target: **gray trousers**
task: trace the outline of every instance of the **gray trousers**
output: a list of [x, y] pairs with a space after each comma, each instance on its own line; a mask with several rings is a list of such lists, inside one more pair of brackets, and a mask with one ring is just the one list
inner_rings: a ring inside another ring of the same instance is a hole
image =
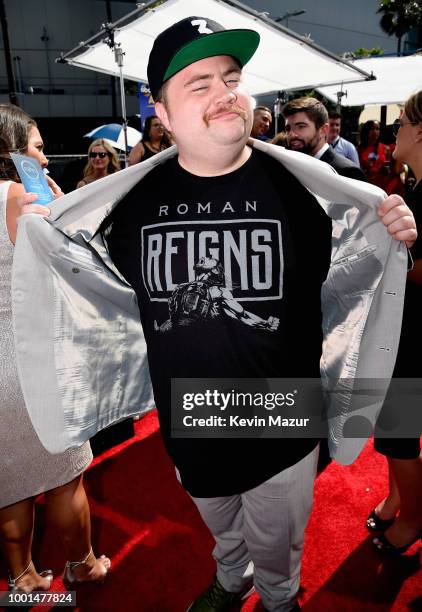
[[311, 512], [313, 496], [313, 487], [317, 466], [319, 447], [300, 461], [253, 489], [239, 495], [211, 498], [192, 498], [216, 542], [213, 555], [217, 563], [217, 578], [224, 588], [231, 592], [241, 592], [252, 580], [266, 609], [279, 612], [289, 611], [295, 603], [300, 581], [300, 570], [304, 539], [304, 531]]

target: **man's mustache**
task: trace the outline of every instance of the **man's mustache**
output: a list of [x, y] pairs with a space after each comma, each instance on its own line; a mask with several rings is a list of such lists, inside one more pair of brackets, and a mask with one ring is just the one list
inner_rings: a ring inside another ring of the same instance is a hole
[[227, 113], [236, 113], [246, 122], [248, 118], [247, 112], [243, 108], [236, 104], [233, 104], [228, 106], [220, 108], [217, 112], [207, 113], [204, 115], [204, 119], [207, 125], [209, 121]]

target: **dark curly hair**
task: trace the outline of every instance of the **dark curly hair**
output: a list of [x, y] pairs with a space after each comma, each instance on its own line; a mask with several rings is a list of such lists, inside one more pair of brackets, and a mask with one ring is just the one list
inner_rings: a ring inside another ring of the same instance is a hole
[[[151, 138], [151, 124], [154, 119], [159, 119], [158, 115], [151, 115], [146, 118], [145, 121], [142, 140], [145, 141], [150, 142]], [[171, 142], [168, 135], [166, 130], [164, 130], [164, 133], [161, 139], [161, 144], [162, 148], [167, 148], [171, 146]]]
[[364, 149], [368, 146], [369, 138], [369, 134], [370, 132], [375, 126], [377, 123], [379, 126], [379, 121], [373, 120], [368, 120], [361, 126], [360, 133], [360, 147]]
[[0, 180], [11, 180], [16, 182], [20, 182], [16, 169], [10, 157], [10, 152], [24, 154], [28, 147], [28, 139], [29, 133], [32, 128], [37, 126], [36, 122], [20, 108], [11, 104], [0, 104]]

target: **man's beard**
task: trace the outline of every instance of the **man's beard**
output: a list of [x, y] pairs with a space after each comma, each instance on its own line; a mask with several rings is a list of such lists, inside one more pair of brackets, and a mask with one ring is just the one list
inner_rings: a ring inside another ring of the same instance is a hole
[[300, 147], [291, 147], [289, 142], [289, 148], [292, 150], [304, 153], [310, 155], [312, 155], [317, 145], [318, 145], [319, 139], [318, 135], [315, 135], [312, 139], [307, 142], [303, 139], [297, 138], [291, 139], [294, 141], [303, 145]]

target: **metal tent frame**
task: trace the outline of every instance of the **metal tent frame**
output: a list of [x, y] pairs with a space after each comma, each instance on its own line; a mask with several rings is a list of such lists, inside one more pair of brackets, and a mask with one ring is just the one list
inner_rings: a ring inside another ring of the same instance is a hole
[[[64, 63], [116, 76], [120, 78], [120, 89], [123, 127], [126, 135], [127, 123], [124, 87], [124, 79], [146, 82], [146, 78], [135, 77], [124, 69], [124, 58], [126, 51], [121, 42], [116, 41], [117, 36], [126, 28], [142, 17], [165, 9], [167, 5], [177, 9], [177, 3], [181, 3], [185, 0], [165, 0], [157, 5], [157, 0], [151, 0], [140, 5], [132, 12], [115, 22], [103, 24], [102, 29], [90, 38], [81, 42], [75, 47], [69, 51], [60, 55], [56, 62]], [[242, 16], [246, 16], [252, 21], [252, 25], [265, 28], [266, 32], [278, 33], [284, 40], [295, 41], [297, 52], [310, 51], [316, 57], [329, 61], [332, 67], [344, 67], [351, 77], [332, 81], [327, 79], [322, 82], [304, 82], [300, 88], [319, 88], [323, 86], [330, 86], [375, 79], [373, 75], [328, 51], [312, 42], [309, 38], [301, 36], [281, 25], [269, 17], [267, 13], [258, 12], [244, 5], [236, 0], [212, 0], [216, 7], [222, 10], [229, 8], [238, 15], [241, 10]], [[103, 43], [107, 44], [114, 55], [115, 67], [108, 66], [107, 68], [81, 61], [81, 56]], [[274, 79], [265, 82], [274, 82], [274, 87], [257, 92], [262, 93], [276, 91], [298, 89], [297, 83], [294, 87], [281, 87]], [[261, 75], [255, 74], [255, 80], [259, 83]], [[125, 160], [127, 154], [126, 145]]]

